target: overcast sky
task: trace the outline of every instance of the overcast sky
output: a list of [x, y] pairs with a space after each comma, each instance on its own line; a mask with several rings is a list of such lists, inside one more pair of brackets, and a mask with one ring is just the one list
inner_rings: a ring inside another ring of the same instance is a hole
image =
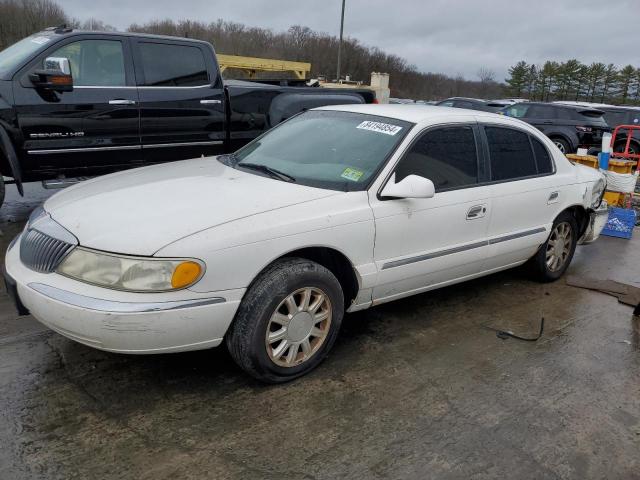
[[[441, 72], [453, 76], [460, 74], [475, 80], [478, 69], [484, 67], [495, 71], [497, 80], [503, 79], [509, 66], [520, 60], [538, 63], [548, 59], [561, 60], [576, 58], [586, 63], [595, 61], [640, 67], [640, 0], [451, 0], [346, 0], [345, 34], [364, 43], [404, 57], [423, 71]], [[280, 31], [297, 24], [338, 36], [341, 0], [110, 0], [106, 1], [56, 0], [70, 16], [83, 20], [93, 17], [122, 29], [134, 22], [141, 23], [154, 19], [195, 19], [208, 22], [219, 18]]]

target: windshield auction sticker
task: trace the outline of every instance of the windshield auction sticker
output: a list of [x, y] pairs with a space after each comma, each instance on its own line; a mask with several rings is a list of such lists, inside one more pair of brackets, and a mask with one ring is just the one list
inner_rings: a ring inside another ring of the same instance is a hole
[[380, 122], [368, 121], [364, 121], [355, 128], [372, 131], [389, 135], [396, 135], [400, 130], [401, 132], [402, 127], [390, 124]]
[[362, 176], [363, 176], [364, 172], [361, 171], [353, 168], [348, 167], [342, 172], [341, 177], [355, 182], [359, 181]]

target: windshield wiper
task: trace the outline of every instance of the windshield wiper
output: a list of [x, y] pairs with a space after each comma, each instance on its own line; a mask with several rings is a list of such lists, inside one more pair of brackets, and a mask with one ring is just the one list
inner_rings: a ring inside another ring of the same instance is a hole
[[295, 178], [292, 176], [273, 168], [266, 165], [260, 164], [240, 162], [235, 166], [243, 167], [266, 173], [273, 178], [277, 178], [284, 181], [291, 182], [295, 182]]

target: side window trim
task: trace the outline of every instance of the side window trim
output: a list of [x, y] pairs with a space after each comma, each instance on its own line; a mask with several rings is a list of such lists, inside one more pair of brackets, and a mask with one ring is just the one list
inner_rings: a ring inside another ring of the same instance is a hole
[[[210, 88], [219, 81], [217, 72], [213, 71], [210, 63], [207, 59], [209, 54], [215, 56], [214, 52], [207, 52], [200, 44], [151, 38], [141, 38], [137, 38], [133, 40], [133, 57], [137, 89], [152, 89], [156, 90], [163, 89], [195, 89]], [[140, 47], [141, 43], [150, 43], [166, 45], [181, 46], [195, 48], [199, 49], [202, 54], [209, 79], [207, 83], [199, 85], [179, 86], [159, 86], [145, 85], [146, 81], [142, 59], [142, 55]]]
[[[534, 158], [536, 165], [536, 169], [538, 173], [537, 177], [538, 176], [545, 176], [552, 175], [556, 173], [556, 166], [555, 161], [553, 156], [545, 144], [541, 141], [530, 134], [528, 134], [529, 140], [530, 145], [533, 152]], [[542, 147], [546, 151], [550, 161], [552, 167], [552, 171], [547, 173], [540, 173], [540, 167], [539, 163], [538, 156], [535, 149], [533, 145], [534, 140], [538, 141]]]
[[404, 150], [392, 167], [376, 193], [376, 197], [380, 202], [394, 199], [382, 197], [381, 193], [395, 172], [397, 167], [403, 159], [407, 156], [409, 152], [422, 137], [422, 136], [431, 131], [444, 128], [461, 127], [471, 128], [474, 136], [476, 151], [476, 155], [478, 170], [478, 183], [457, 187], [453, 187], [446, 189], [442, 189], [436, 192], [436, 194], [440, 193], [477, 187], [484, 184], [480, 182], [480, 175], [482, 171], [486, 171], [485, 161], [483, 153], [481, 150], [482, 146], [479, 136], [478, 123], [474, 121], [460, 123], [446, 123], [435, 125], [431, 125], [424, 128], [418, 132]]
[[54, 43], [21, 68], [14, 76], [14, 80], [18, 80], [22, 87], [32, 88], [32, 85], [28, 78], [29, 73], [36, 69], [40, 68], [44, 60], [53, 53], [63, 47], [76, 42], [88, 40], [119, 41], [122, 45], [124, 59], [125, 77], [125, 86], [102, 86], [96, 85], [74, 86], [74, 89], [85, 89], [98, 88], [113, 89], [136, 88], [132, 49], [128, 36], [118, 35], [104, 35], [94, 34], [88, 35], [75, 35], [60, 40]]
[[537, 160], [531, 139], [532, 137], [531, 133], [513, 126], [501, 124], [491, 124], [481, 123], [480, 127], [482, 139], [484, 146], [483, 150], [486, 156], [486, 166], [488, 174], [488, 180], [481, 185], [492, 185], [530, 179], [555, 175], [556, 169], [554, 158], [548, 148], [541, 142], [544, 148], [547, 148], [547, 151], [551, 159], [553, 170], [551, 173], [545, 173], [512, 178], [504, 180], [491, 180], [491, 162], [489, 146], [485, 128], [490, 127], [496, 127], [514, 130], [526, 134], [529, 138], [529, 143], [536, 166], [536, 171], [538, 171], [538, 165]]

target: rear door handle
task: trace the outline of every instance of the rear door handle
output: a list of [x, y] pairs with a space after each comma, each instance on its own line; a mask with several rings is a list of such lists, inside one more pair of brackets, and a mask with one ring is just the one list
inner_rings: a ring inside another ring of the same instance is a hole
[[202, 99], [204, 100], [200, 100], [200, 104], [221, 104], [222, 102], [221, 100], [215, 99]]
[[126, 99], [114, 99], [109, 101], [109, 105], [135, 105], [137, 101]]
[[478, 205], [470, 208], [467, 213], [466, 218], [467, 220], [471, 220], [484, 217], [486, 212], [486, 206], [484, 205]]

